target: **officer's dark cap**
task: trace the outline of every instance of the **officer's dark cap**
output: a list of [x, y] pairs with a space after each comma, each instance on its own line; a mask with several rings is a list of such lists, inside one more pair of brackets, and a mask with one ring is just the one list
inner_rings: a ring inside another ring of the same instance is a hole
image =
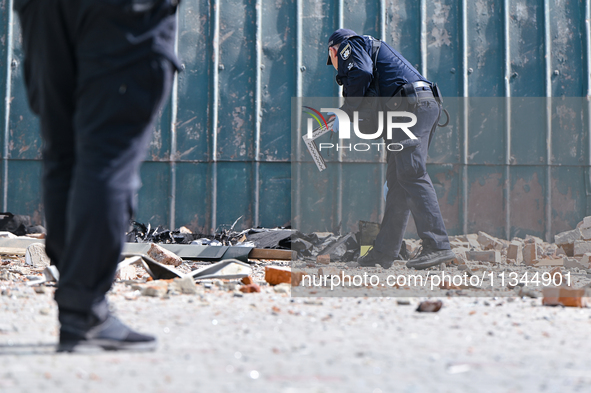
[[[329, 48], [340, 43], [349, 37], [357, 35], [353, 30], [347, 29], [338, 29], [331, 35], [328, 41], [328, 46]], [[327, 60], [327, 65], [332, 65], [331, 59], [329, 53]]]

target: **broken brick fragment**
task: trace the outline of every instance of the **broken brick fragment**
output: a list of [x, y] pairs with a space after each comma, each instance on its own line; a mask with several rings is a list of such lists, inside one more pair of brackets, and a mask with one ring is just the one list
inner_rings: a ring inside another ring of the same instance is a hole
[[579, 261], [579, 262], [583, 267], [587, 269], [591, 268], [591, 253], [585, 253], [581, 258]]
[[542, 289], [543, 299], [543, 305], [550, 306], [580, 307], [588, 307], [589, 303], [589, 299], [586, 295], [585, 289], [575, 289], [567, 287], [547, 287]]
[[560, 267], [556, 267], [550, 271], [550, 275], [554, 281], [555, 282], [564, 282], [563, 279], [562, 272]]
[[523, 260], [523, 248], [521, 243], [517, 241], [512, 241], [509, 246], [507, 252], [507, 259], [511, 259], [515, 261], [516, 264], [520, 264]]
[[243, 284], [248, 285], [254, 284], [254, 280], [251, 276], [247, 276], [242, 278], [241, 281]]
[[530, 243], [525, 245], [523, 249], [523, 261], [525, 264], [530, 266], [536, 263], [538, 259], [538, 255], [537, 248], [535, 243]]
[[467, 251], [465, 255], [467, 260], [476, 261], [490, 262], [495, 263], [501, 263], [501, 256], [499, 251], [495, 250], [488, 250], [486, 251]]
[[573, 251], [573, 256], [578, 257], [582, 256], [587, 253], [591, 253], [591, 241], [578, 240], [574, 242]]
[[170, 251], [165, 249], [157, 244], [152, 243], [148, 252], [148, 255], [156, 261], [163, 264], [167, 265], [171, 265], [176, 267], [182, 264], [183, 260], [178, 256]]
[[290, 267], [266, 266], [265, 269], [265, 281], [271, 285], [276, 285], [282, 283], [291, 283], [292, 273]]
[[533, 262], [535, 262], [533, 266], [539, 267], [546, 266], [564, 266], [564, 259], [566, 259], [561, 257], [559, 258], [554, 258], [550, 257], [548, 258], [543, 258]]
[[246, 285], [240, 287], [240, 292], [247, 293], [256, 293], [261, 292], [261, 289], [259, 285], [252, 283], [254, 284], [250, 284]]
[[134, 280], [137, 278], [137, 274], [135, 266], [129, 265], [123, 267], [117, 271], [116, 278], [120, 280]]
[[294, 286], [299, 286], [303, 278], [304, 274], [306, 274], [305, 272], [301, 271], [292, 271], [291, 274], [291, 285]]
[[318, 255], [317, 258], [317, 263], [322, 264], [326, 264], [327, 266], [330, 262], [330, 255], [326, 254], [322, 255]]
[[568, 256], [573, 256], [574, 250], [574, 245], [577, 240], [581, 239], [581, 232], [577, 227], [576, 229], [568, 231], [563, 232], [555, 235], [555, 244], [563, 249]]
[[503, 249], [503, 245], [499, 240], [492, 236], [487, 234], [487, 233], [480, 231], [478, 234], [477, 240], [478, 242], [481, 246], [483, 250], [499, 250]]

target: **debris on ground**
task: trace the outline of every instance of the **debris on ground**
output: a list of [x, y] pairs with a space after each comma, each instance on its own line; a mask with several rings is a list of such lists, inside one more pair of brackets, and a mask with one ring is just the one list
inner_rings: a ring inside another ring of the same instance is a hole
[[45, 234], [46, 232], [44, 227], [39, 225], [33, 225], [32, 220], [30, 216], [22, 215], [16, 215], [9, 212], [0, 213], [0, 231], [4, 232], [8, 232], [13, 234], [17, 236], [25, 236], [29, 234]]
[[421, 312], [437, 312], [442, 308], [443, 304], [444, 303], [440, 300], [425, 300], [427, 301], [422, 301], [418, 306], [416, 310], [416, 311]]
[[[157, 227], [135, 223], [128, 237], [133, 236], [136, 243], [130, 243], [134, 248], [118, 266], [116, 281], [127, 288], [126, 299], [132, 300], [142, 296], [151, 296], [163, 299], [175, 295], [196, 296], [205, 292], [229, 292], [231, 296], [263, 292], [286, 295], [322, 296], [320, 289], [330, 288], [330, 278], [365, 274], [388, 276], [421, 275], [425, 277], [456, 275], [481, 281], [478, 286], [470, 282], [457, 283], [450, 280], [438, 281], [431, 291], [424, 291], [417, 295], [410, 283], [398, 283], [391, 287], [407, 296], [496, 296], [542, 298], [542, 304], [549, 306], [586, 307], [590, 305], [586, 287], [591, 286], [591, 217], [586, 217], [577, 227], [557, 234], [552, 244], [529, 234], [525, 238], [501, 239], [484, 232], [450, 237], [450, 245], [457, 258], [446, 265], [422, 271], [407, 269], [404, 259], [396, 260], [391, 268], [361, 268], [354, 262], [363, 247], [369, 247], [377, 224], [359, 223], [364, 232], [339, 234], [328, 232], [303, 233], [289, 228], [255, 228], [234, 232], [234, 225], [213, 235], [194, 233], [187, 227], [172, 231]], [[45, 256], [43, 241], [15, 235], [7, 231], [5, 236], [0, 235], [0, 279], [1, 283], [23, 283], [35, 287], [34, 291], [52, 291], [59, 279], [59, 273]], [[380, 285], [365, 282], [361, 285], [337, 284], [340, 290], [361, 289], [363, 296], [387, 296]], [[420, 251], [420, 240], [405, 239], [403, 245], [404, 254], [410, 256]], [[424, 312], [440, 303], [419, 304], [418, 311]], [[325, 282], [319, 287], [310, 288], [310, 277]], [[227, 257], [240, 251], [242, 260]], [[407, 304], [408, 300], [399, 299], [398, 304]], [[499, 279], [502, 275], [505, 281], [500, 286]], [[342, 293], [354, 296], [353, 292]]]

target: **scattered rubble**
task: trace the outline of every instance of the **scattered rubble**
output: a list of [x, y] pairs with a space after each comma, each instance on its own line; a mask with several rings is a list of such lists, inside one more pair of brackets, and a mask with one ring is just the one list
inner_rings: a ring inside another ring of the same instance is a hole
[[[198, 296], [206, 291], [230, 292], [230, 296], [240, 296], [244, 293], [265, 292], [311, 296], [322, 296], [320, 289], [331, 286], [325, 279], [320, 288], [303, 287], [311, 280], [302, 280], [307, 276], [329, 279], [334, 276], [369, 273], [383, 276], [420, 275], [432, 277], [446, 273], [480, 279], [480, 285], [444, 281], [436, 283], [431, 292], [415, 293], [412, 283], [398, 283], [391, 288], [402, 292], [407, 296], [500, 296], [543, 297], [543, 304], [584, 307], [588, 305], [585, 287], [591, 283], [590, 267], [591, 257], [591, 217], [587, 217], [574, 229], [557, 234], [554, 243], [548, 243], [535, 236], [507, 240], [497, 238], [484, 232], [450, 237], [450, 245], [457, 258], [446, 266], [438, 266], [426, 271], [407, 269], [403, 260], [396, 261], [390, 269], [374, 268], [362, 268], [351, 262], [359, 253], [360, 244], [369, 242], [369, 234], [361, 242], [359, 234], [349, 233], [341, 235], [325, 232], [306, 234], [287, 228], [264, 229], [260, 228], [234, 232], [233, 227], [210, 237], [192, 233], [187, 228], [177, 231], [152, 230], [148, 227], [135, 231], [136, 239], [148, 240], [165, 239], [163, 244], [136, 244], [144, 252], [128, 254], [118, 267], [117, 280], [128, 288], [126, 299], [132, 300], [140, 296], [151, 296], [163, 299], [177, 295]], [[10, 256], [3, 256], [0, 266], [0, 281], [22, 282], [42, 288], [52, 288], [59, 279], [55, 266], [50, 266], [41, 244], [32, 244], [29, 239], [28, 248]], [[290, 265], [270, 259], [240, 261], [235, 259], [194, 259], [181, 256], [170, 250], [196, 247], [217, 258], [221, 249], [253, 247], [265, 247], [268, 252], [298, 253]], [[337, 285], [340, 291], [359, 289], [362, 296], [389, 296], [379, 285], [365, 282], [361, 285]], [[543, 285], [523, 282], [522, 276], [533, 277], [537, 273], [556, 279]], [[420, 241], [406, 238], [403, 248], [407, 257], [418, 251]], [[210, 241], [208, 246], [180, 244], [181, 233], [183, 241]], [[501, 275], [505, 275], [505, 282], [501, 285], [491, 282]], [[11, 241], [20, 240], [10, 233], [1, 241]], [[510, 275], [515, 275], [516, 280], [509, 280]], [[348, 296], [354, 292], [342, 292]], [[374, 228], [366, 223], [365, 228]], [[427, 304], [422, 306], [427, 311]]]

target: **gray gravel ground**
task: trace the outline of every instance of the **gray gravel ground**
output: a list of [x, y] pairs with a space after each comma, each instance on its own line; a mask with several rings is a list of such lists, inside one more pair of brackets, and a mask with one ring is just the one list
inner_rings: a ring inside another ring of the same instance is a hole
[[131, 296], [129, 286], [118, 282], [108, 297], [117, 314], [131, 326], [159, 337], [159, 349], [151, 353], [54, 354], [58, 328], [51, 288], [40, 294], [20, 282], [0, 281], [4, 295], [0, 297], [0, 392], [233, 392], [368, 392], [591, 392], [591, 339], [591, 309], [542, 307], [540, 298], [442, 298], [444, 306], [439, 313], [418, 313], [414, 310], [421, 299], [411, 297], [408, 302], [393, 298], [293, 298], [288, 294], [277, 294], [272, 287], [264, 286], [262, 292], [240, 296], [215, 285], [197, 295], [177, 295], [161, 298]]

